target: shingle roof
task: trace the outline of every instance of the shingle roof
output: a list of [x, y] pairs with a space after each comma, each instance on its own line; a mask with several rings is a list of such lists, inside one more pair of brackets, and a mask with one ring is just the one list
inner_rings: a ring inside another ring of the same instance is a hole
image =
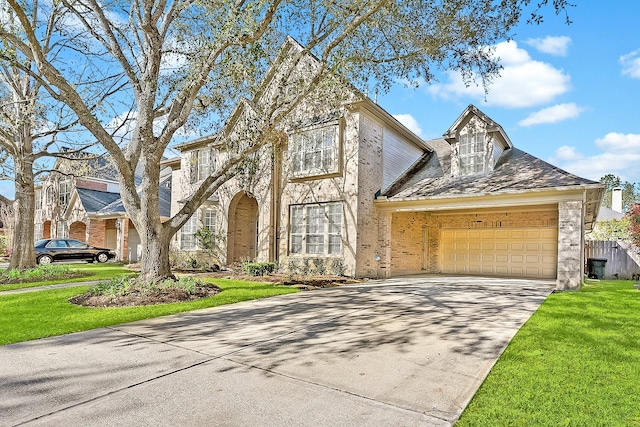
[[91, 213], [97, 212], [106, 206], [121, 198], [120, 197], [120, 193], [115, 193], [95, 190], [82, 188], [77, 188], [76, 190], [86, 212]]
[[[171, 203], [171, 188], [164, 186], [160, 186], [159, 191], [159, 199], [160, 217], [170, 217]], [[101, 214], [126, 213], [122, 200], [118, 193], [118, 198], [111, 203], [101, 208], [97, 213]]]
[[381, 194], [391, 200], [416, 199], [434, 197], [453, 197], [472, 194], [477, 195], [515, 191], [538, 190], [546, 188], [554, 188], [598, 184], [597, 182], [579, 177], [556, 167], [542, 160], [516, 148], [511, 148], [504, 151], [496, 164], [493, 172], [486, 175], [477, 175], [462, 177], [454, 177], [450, 176], [451, 162], [451, 149], [449, 144], [442, 139], [427, 142], [437, 151], [425, 155], [421, 158], [387, 190]]

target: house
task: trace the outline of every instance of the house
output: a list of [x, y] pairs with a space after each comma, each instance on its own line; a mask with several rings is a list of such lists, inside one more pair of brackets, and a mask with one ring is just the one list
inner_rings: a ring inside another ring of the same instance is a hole
[[[223, 236], [224, 264], [250, 259], [275, 261], [289, 270], [327, 269], [359, 277], [384, 277], [420, 273], [438, 273], [555, 279], [558, 289], [578, 289], [583, 277], [585, 231], [592, 228], [604, 189], [602, 184], [577, 177], [516, 148], [500, 125], [471, 104], [439, 139], [424, 142], [373, 101], [345, 83], [341, 102], [327, 109], [300, 107], [295, 125], [283, 126], [284, 139], [259, 151], [254, 175], [239, 174], [224, 184], [177, 233], [175, 243], [181, 250], [198, 250], [193, 234], [201, 227], [213, 228]], [[181, 157], [165, 164], [173, 168], [172, 213], [176, 213], [200, 181], [214, 171], [225, 154], [222, 142], [249, 113], [250, 105], [262, 104], [270, 85], [281, 84], [278, 75], [284, 67], [276, 64], [264, 82], [266, 88], [251, 101], [240, 104], [220, 135], [180, 145]], [[303, 49], [290, 40], [288, 49]], [[307, 112], [306, 120], [299, 117]]]
[[[105, 156], [87, 160], [58, 160], [54, 167], [55, 172], [50, 174], [36, 190], [35, 239], [56, 237], [77, 239], [99, 247], [105, 247], [115, 250], [117, 260], [129, 262], [139, 262], [141, 247], [140, 237], [125, 210], [120, 195], [117, 171]], [[161, 179], [160, 198], [161, 215], [165, 218], [169, 217], [170, 210], [171, 182], [171, 170], [167, 168]]]

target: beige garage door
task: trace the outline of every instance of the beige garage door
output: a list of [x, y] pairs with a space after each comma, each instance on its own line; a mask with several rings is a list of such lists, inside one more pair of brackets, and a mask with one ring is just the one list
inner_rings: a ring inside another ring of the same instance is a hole
[[441, 269], [442, 273], [484, 275], [499, 275], [521, 277], [556, 278], [557, 264], [557, 228], [541, 228], [485, 229], [447, 229], [441, 231]]

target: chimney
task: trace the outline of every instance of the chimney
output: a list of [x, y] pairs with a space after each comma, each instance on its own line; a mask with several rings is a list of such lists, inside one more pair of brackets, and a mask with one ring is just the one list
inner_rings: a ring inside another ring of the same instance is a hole
[[616, 211], [617, 212], [622, 213], [622, 189], [618, 187], [612, 189], [612, 210]]

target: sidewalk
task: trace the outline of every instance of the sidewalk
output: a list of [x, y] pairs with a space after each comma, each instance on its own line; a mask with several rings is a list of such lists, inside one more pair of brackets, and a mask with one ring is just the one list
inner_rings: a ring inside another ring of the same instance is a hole
[[51, 285], [47, 285], [27, 288], [17, 289], [4, 291], [0, 291], [0, 296], [14, 294], [30, 292], [46, 290], [79, 286], [91, 286], [96, 284], [101, 281], [88, 281], [86, 282], [82, 282], [64, 283]]

